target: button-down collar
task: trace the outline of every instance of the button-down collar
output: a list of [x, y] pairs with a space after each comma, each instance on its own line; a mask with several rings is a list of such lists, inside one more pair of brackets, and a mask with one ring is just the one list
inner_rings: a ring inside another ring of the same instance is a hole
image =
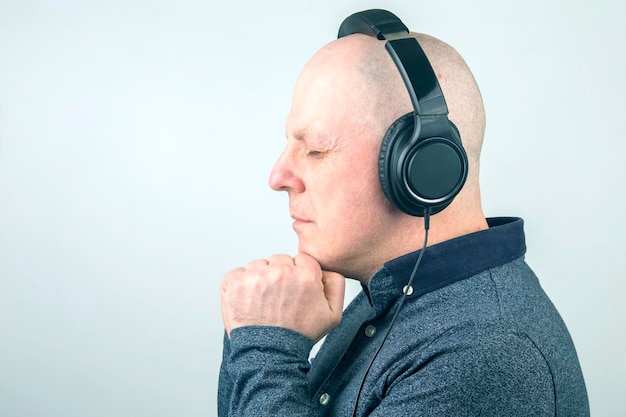
[[[427, 247], [412, 284], [413, 291], [410, 298], [415, 298], [472, 276], [485, 270], [505, 264], [524, 255], [526, 250], [522, 219], [509, 217], [487, 219], [489, 229], [469, 234]], [[421, 249], [385, 263], [384, 267], [373, 276], [366, 290], [377, 313], [386, 308], [389, 302], [402, 294], [403, 289], [407, 283]]]

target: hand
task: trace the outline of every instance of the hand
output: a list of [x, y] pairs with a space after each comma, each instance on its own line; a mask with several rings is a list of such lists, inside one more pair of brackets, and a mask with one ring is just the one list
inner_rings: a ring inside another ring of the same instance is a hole
[[221, 285], [221, 306], [224, 325], [229, 337], [232, 330], [239, 327], [250, 325], [262, 325], [283, 327], [296, 331], [308, 337], [315, 343], [339, 323], [342, 314], [345, 288], [345, 278], [337, 273], [322, 270], [318, 262], [309, 255], [301, 253], [292, 258], [287, 255], [274, 255], [266, 260], [257, 260], [244, 267], [233, 270], [225, 276]]

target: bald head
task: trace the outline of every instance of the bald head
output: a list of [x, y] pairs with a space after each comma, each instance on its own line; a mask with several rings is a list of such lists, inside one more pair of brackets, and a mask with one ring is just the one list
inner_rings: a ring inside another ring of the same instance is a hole
[[[328, 44], [315, 54], [305, 67], [302, 76], [307, 78], [305, 84], [311, 81], [311, 74], [319, 75], [325, 73], [337, 80], [342, 79], [344, 92], [342, 102], [337, 104], [352, 107], [359, 123], [378, 140], [382, 139], [387, 128], [399, 117], [413, 110], [409, 95], [399, 72], [385, 48], [385, 42], [363, 34], [354, 34], [336, 40]], [[434, 37], [425, 34], [411, 33], [418, 41], [428, 58], [438, 79], [449, 110], [449, 119], [458, 127], [469, 162], [469, 171], [464, 193], [477, 192], [478, 184], [480, 155], [485, 131], [485, 114], [481, 94], [474, 78], [465, 61], [452, 46]], [[456, 199], [463, 199], [462, 194]]]
[[[287, 124], [287, 130], [294, 137], [306, 137], [306, 132], [298, 132], [298, 126], [306, 126], [307, 131], [313, 131], [320, 137], [326, 137], [326, 142], [330, 148], [349, 143], [352, 150], [356, 139], [362, 145], [378, 151], [386, 131], [396, 119], [413, 110], [408, 91], [399, 72], [385, 48], [385, 42], [363, 34], [354, 34], [336, 40], [326, 45], [309, 60], [299, 77], [294, 90], [294, 100]], [[449, 118], [458, 127], [464, 147], [468, 155], [469, 167], [468, 178], [462, 190], [445, 210], [433, 217], [431, 224], [435, 233], [430, 233], [433, 243], [485, 228], [486, 224], [482, 211], [478, 178], [480, 153], [485, 129], [485, 118], [481, 95], [471, 72], [458, 52], [448, 44], [428, 35], [414, 34], [427, 56], [439, 81], [449, 110]], [[399, 230], [406, 231], [406, 239], [412, 241], [422, 226], [419, 218], [406, 215], [396, 208], [389, 204], [400, 220], [392, 220]], [[371, 164], [377, 178], [377, 158]], [[373, 178], [369, 183], [370, 187], [379, 182]], [[382, 189], [378, 186], [378, 192], [382, 195]]]
[[[358, 113], [362, 121], [375, 128], [380, 138], [395, 119], [413, 110], [406, 87], [394, 63], [384, 47], [385, 42], [366, 35], [356, 34], [339, 39], [325, 46], [310, 60], [305, 69], [318, 71], [326, 68], [329, 72], [336, 75], [340, 68], [350, 74], [350, 94], [345, 99], [347, 103], [360, 106]], [[485, 130], [485, 114], [480, 91], [470, 70], [460, 54], [451, 46], [429, 35], [412, 33], [417, 39], [427, 56], [439, 80], [449, 111], [449, 118], [459, 129], [470, 163], [470, 177], [477, 181], [479, 157]]]

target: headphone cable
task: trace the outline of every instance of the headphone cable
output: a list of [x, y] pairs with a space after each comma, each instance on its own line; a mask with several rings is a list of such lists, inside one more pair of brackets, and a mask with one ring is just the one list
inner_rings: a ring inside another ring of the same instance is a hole
[[430, 209], [426, 208], [424, 216], [424, 238], [423, 247], [419, 255], [409, 279], [406, 285], [403, 289], [403, 294], [400, 300], [400, 302], [396, 310], [381, 342], [370, 362], [361, 381], [357, 394], [352, 414], [352, 417], [356, 417], [356, 414], [361, 393], [363, 389], [365, 381], [371, 369], [374, 362], [378, 356], [386, 340], [411, 289], [412, 284], [421, 261], [427, 246], [430, 221]]

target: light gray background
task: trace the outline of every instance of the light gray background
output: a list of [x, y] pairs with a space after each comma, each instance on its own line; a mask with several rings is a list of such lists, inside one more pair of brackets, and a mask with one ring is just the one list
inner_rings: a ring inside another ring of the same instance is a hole
[[575, 340], [588, 386], [594, 416], [622, 416], [626, 373], [624, 280], [625, 252], [624, 95], [626, 91], [626, 3], [620, 0], [468, 1], [366, 1], [318, 0], [304, 1], [120, 0], [98, 1], [60, 0], [0, 0], [0, 416], [213, 416], [222, 336], [218, 290], [222, 275], [236, 266], [276, 252], [294, 253], [296, 240], [290, 226], [286, 197], [267, 188], [267, 174], [284, 143], [283, 125], [296, 75], [312, 53], [335, 36], [340, 21], [351, 12], [379, 6], [396, 12], [411, 29], [430, 33], [453, 44], [466, 57], [482, 89], [489, 118], [483, 159], [482, 182], [487, 216], [512, 215], [525, 217], [529, 261], [562, 314]]

